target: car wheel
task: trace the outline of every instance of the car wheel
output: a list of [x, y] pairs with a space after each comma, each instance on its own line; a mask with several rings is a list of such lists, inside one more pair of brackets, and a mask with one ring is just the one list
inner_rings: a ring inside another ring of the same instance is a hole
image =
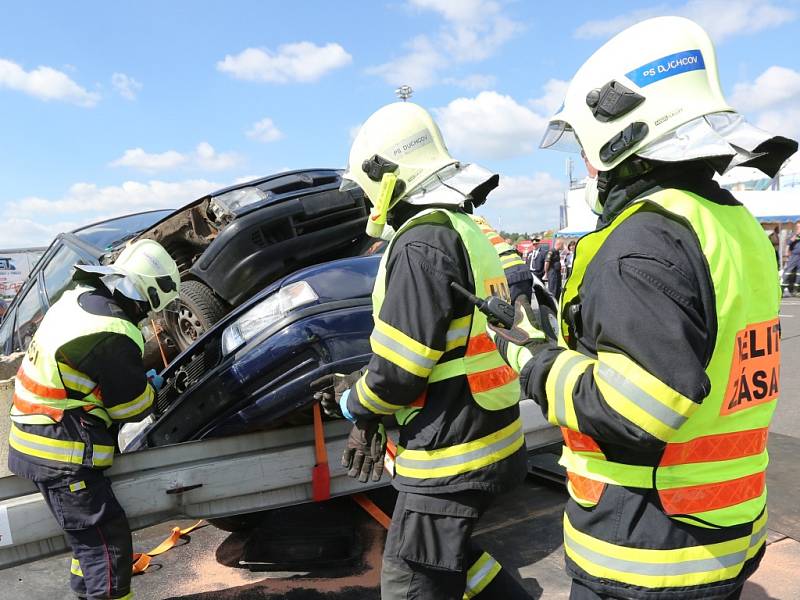
[[197, 339], [226, 314], [227, 310], [225, 305], [214, 293], [210, 288], [201, 282], [191, 280], [181, 283], [179, 297], [176, 310], [167, 321], [169, 332], [182, 352], [197, 340]]

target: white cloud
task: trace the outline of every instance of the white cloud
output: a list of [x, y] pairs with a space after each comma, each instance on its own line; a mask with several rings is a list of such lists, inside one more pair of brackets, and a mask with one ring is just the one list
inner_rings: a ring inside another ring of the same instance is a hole
[[473, 74], [461, 78], [449, 77], [444, 79], [442, 83], [459, 87], [472, 91], [479, 91], [486, 90], [494, 86], [496, 80], [496, 76], [481, 74]]
[[771, 66], [760, 75], [751, 83], [739, 83], [735, 85], [730, 100], [733, 107], [743, 112], [756, 111], [793, 101], [800, 103], [800, 72], [782, 66]]
[[486, 203], [476, 211], [485, 216], [496, 229], [519, 233], [539, 231], [557, 226], [559, 222], [559, 205], [564, 201], [565, 183], [554, 178], [549, 172], [537, 172], [530, 176], [507, 176], [501, 175], [499, 187], [489, 195]]
[[45, 101], [57, 100], [89, 108], [93, 107], [100, 101], [100, 94], [88, 91], [79, 85], [63, 72], [46, 66], [40, 66], [30, 71], [26, 71], [17, 63], [4, 59], [0, 59], [0, 86], [27, 94]]
[[140, 147], [126, 150], [123, 156], [111, 162], [109, 166], [131, 168], [147, 172], [153, 172], [164, 170], [173, 169], [187, 162], [187, 157], [179, 152], [172, 150], [161, 153], [149, 153]]
[[418, 35], [406, 44], [407, 52], [384, 63], [367, 69], [367, 73], [381, 76], [391, 85], [407, 84], [421, 89], [439, 82], [442, 72], [456, 64], [480, 61], [492, 55], [505, 43], [523, 29], [521, 25], [502, 14], [501, 3], [489, 0], [408, 0], [407, 6], [420, 11], [435, 11], [445, 22], [436, 34]]
[[549, 116], [555, 113], [559, 108], [564, 100], [569, 83], [568, 81], [554, 79], [550, 79], [544, 85], [544, 94], [538, 98], [531, 100], [530, 105], [539, 111]]
[[43, 223], [41, 219], [23, 218], [13, 216], [4, 218], [3, 245], [12, 248], [48, 246], [55, 236], [59, 233], [76, 229], [80, 224], [73, 221], [63, 221], [55, 223]]
[[168, 182], [153, 180], [145, 182], [127, 181], [117, 186], [109, 186], [101, 187], [92, 183], [77, 183], [71, 186], [63, 197], [55, 199], [32, 196], [9, 202], [10, 210], [21, 219], [38, 215], [83, 214], [78, 224], [73, 227], [67, 227], [63, 224], [50, 225], [43, 223], [40, 230], [51, 231], [51, 227], [71, 228], [92, 222], [106, 216], [110, 217], [155, 209], [178, 208], [223, 186], [203, 179], [193, 179], [178, 182]]
[[667, 14], [687, 17], [697, 22], [706, 29], [713, 39], [718, 42], [737, 34], [751, 34], [782, 25], [795, 19], [796, 15], [795, 11], [779, 6], [768, 0], [690, 0], [685, 5], [661, 4], [637, 10], [608, 19], [589, 21], [578, 27], [573, 34], [578, 38], [607, 38], [644, 19]]
[[735, 85], [730, 100], [731, 105], [736, 109], [746, 114], [755, 125], [772, 133], [794, 138], [800, 137], [800, 72], [782, 66], [771, 66], [762, 73], [752, 82], [743, 82]]
[[312, 82], [317, 80], [328, 72], [348, 65], [352, 60], [352, 56], [337, 43], [329, 43], [323, 46], [318, 46], [310, 41], [280, 45], [277, 52], [259, 48], [248, 48], [236, 55], [226, 55], [224, 60], [217, 62], [217, 69], [239, 79], [251, 81], [277, 83], [300, 82]]
[[118, 167], [126, 167], [150, 173], [175, 169], [179, 167], [184, 167], [209, 171], [219, 171], [226, 170], [239, 165], [242, 161], [241, 157], [234, 152], [218, 153], [212, 145], [205, 141], [198, 144], [193, 153], [182, 153], [171, 149], [162, 153], [149, 153], [141, 148], [128, 149], [124, 152], [123, 156], [111, 162], [109, 166]]
[[457, 98], [444, 107], [435, 109], [437, 121], [442, 129], [446, 142], [456, 155], [461, 155], [465, 160], [509, 158], [530, 153], [537, 147], [548, 119], [515, 101], [512, 97], [492, 91], [485, 91], [472, 98]]
[[135, 79], [123, 73], [114, 73], [111, 79], [114, 89], [124, 98], [131, 101], [135, 100], [138, 93], [143, 87], [141, 83]]
[[248, 138], [267, 143], [279, 140], [283, 138], [284, 134], [280, 131], [271, 118], [263, 118], [252, 125], [250, 129], [245, 132]]
[[196, 148], [194, 156], [195, 164], [201, 169], [206, 170], [219, 171], [229, 169], [240, 164], [241, 158], [235, 153], [231, 152], [223, 153], [218, 153], [208, 142], [201, 142]]

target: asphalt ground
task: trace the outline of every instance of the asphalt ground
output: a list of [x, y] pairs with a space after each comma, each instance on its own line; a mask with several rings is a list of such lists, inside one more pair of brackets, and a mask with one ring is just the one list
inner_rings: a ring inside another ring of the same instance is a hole
[[[385, 534], [381, 528], [346, 498], [333, 504], [334, 522], [353, 537], [345, 555], [352, 554], [354, 559], [325, 567], [287, 567], [290, 571], [251, 571], [239, 562], [246, 559], [272, 562], [289, 560], [296, 547], [289, 539], [290, 532], [318, 537], [326, 525], [299, 513], [280, 513], [241, 533], [229, 533], [207, 525], [187, 536], [176, 548], [154, 559], [149, 571], [133, 578], [137, 600], [379, 600], [380, 557]], [[800, 600], [800, 459], [800, 344], [800, 298], [785, 299], [781, 307], [782, 337], [781, 397], [771, 429], [770, 444], [771, 461], [768, 474], [770, 521], [767, 554], [758, 572], [746, 583], [743, 600]], [[520, 488], [500, 499], [477, 526], [476, 540], [519, 578], [534, 598], [567, 600], [570, 583], [564, 572], [561, 524], [561, 512], [567, 495], [561, 486], [530, 478]], [[0, 571], [0, 599], [53, 600], [69, 597], [67, 582], [69, 557], [63, 554]], [[187, 526], [193, 523], [184, 521], [156, 526], [133, 533], [136, 550], [147, 551], [168, 536], [172, 526]], [[387, 512], [391, 512], [391, 492], [383, 491], [374, 498]]]

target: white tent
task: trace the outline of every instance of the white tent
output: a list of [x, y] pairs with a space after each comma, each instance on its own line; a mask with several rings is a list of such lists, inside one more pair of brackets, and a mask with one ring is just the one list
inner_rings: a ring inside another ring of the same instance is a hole
[[755, 217], [761, 222], [767, 223], [792, 222], [800, 220], [800, 188], [793, 188], [788, 190], [772, 191], [736, 191], [732, 192], [735, 197], [746, 206]]

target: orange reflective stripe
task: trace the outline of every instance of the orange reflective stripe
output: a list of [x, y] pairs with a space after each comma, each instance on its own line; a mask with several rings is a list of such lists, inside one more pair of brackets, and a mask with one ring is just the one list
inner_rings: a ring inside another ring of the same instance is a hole
[[32, 403], [20, 397], [15, 392], [13, 395], [13, 403], [15, 408], [26, 415], [45, 415], [58, 422], [63, 418], [63, 411], [43, 404]]
[[758, 497], [762, 494], [765, 486], [765, 475], [764, 471], [747, 476], [719, 483], [707, 484], [677, 488], [659, 490], [659, 497], [666, 513], [674, 515], [691, 514], [714, 510], [736, 505]]
[[659, 466], [669, 466], [693, 463], [730, 460], [760, 454], [766, 447], [768, 435], [768, 428], [750, 430], [706, 436], [682, 443], [668, 443]]
[[421, 394], [408, 406], [412, 407], [423, 408], [425, 405], [427, 398], [427, 388], [421, 392]]
[[602, 451], [596, 442], [589, 436], [580, 432], [569, 429], [565, 427], [561, 427], [561, 431], [567, 446], [572, 450], [576, 452], [585, 452], [602, 453]]
[[21, 366], [16, 375], [17, 379], [24, 388], [31, 393], [49, 399], [67, 399], [67, 391], [63, 388], [54, 388], [40, 384], [29, 377], [24, 371]]
[[467, 374], [470, 390], [474, 393], [480, 393], [489, 391], [496, 388], [501, 387], [515, 380], [518, 376], [516, 372], [507, 365], [475, 373]]
[[489, 240], [493, 245], [496, 245], [504, 242], [504, 238], [497, 236], [495, 237], [490, 237]]
[[567, 474], [570, 484], [574, 493], [581, 499], [595, 504], [599, 501], [606, 486], [605, 482], [596, 481], [568, 471]]
[[472, 356], [498, 350], [495, 344], [485, 332], [470, 338], [468, 344], [466, 352], [466, 356]]

